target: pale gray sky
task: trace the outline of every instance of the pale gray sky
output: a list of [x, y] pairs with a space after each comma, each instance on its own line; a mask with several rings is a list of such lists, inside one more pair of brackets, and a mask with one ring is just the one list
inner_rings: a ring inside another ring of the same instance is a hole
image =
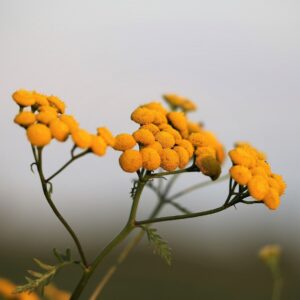
[[[198, 246], [212, 248], [220, 244], [232, 252], [231, 245], [238, 238], [241, 243], [249, 238], [286, 243], [300, 251], [298, 236], [300, 227], [298, 190], [299, 144], [299, 82], [300, 38], [299, 1], [168, 1], [74, 1], [0, 0], [0, 67], [1, 97], [0, 126], [1, 133], [0, 234], [11, 244], [21, 234], [33, 241], [47, 231], [65, 238], [65, 233], [48, 208], [43, 198], [37, 177], [32, 175], [28, 167], [32, 160], [29, 146], [22, 130], [13, 124], [12, 120], [17, 109], [10, 97], [13, 91], [22, 87], [60, 96], [68, 104], [68, 111], [76, 116], [83, 127], [92, 130], [103, 124], [111, 128], [114, 133], [133, 130], [135, 126], [129, 119], [131, 111], [143, 102], [159, 98], [163, 92], [174, 92], [188, 96], [198, 103], [199, 111], [190, 116], [196, 120], [203, 120], [208, 128], [213, 130], [229, 149], [236, 140], [247, 140], [266, 152], [275, 172], [283, 174], [288, 184], [287, 192], [278, 211], [272, 213], [263, 207], [243, 207], [203, 219], [158, 225], [173, 243], [179, 238], [198, 244], [189, 232], [198, 228], [202, 236]], [[55, 182], [55, 201], [83, 237], [86, 244], [90, 243], [86, 233], [99, 228], [98, 235], [108, 236], [107, 228], [116, 231], [125, 222], [130, 201], [129, 196], [131, 175], [121, 172], [117, 164], [118, 154], [110, 152], [106, 158], [87, 157], [77, 162]], [[180, 201], [194, 209], [217, 206], [224, 198], [226, 184], [188, 196]], [[68, 146], [54, 143], [47, 151], [47, 166], [50, 173], [62, 163], [68, 154]], [[143, 201], [141, 214], [145, 216], [153, 203], [148, 192]], [[179, 186], [185, 186], [199, 179], [194, 176], [185, 175]], [[31, 233], [23, 233], [24, 226], [33, 228]], [[49, 242], [41, 239], [41, 244]]]

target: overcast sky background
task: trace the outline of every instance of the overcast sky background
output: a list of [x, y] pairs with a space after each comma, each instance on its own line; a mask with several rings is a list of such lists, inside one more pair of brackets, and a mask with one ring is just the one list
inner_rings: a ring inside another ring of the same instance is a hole
[[[0, 237], [8, 248], [22, 240], [50, 248], [59, 242], [69, 245], [71, 241], [48, 207], [43, 197], [38, 178], [30, 172], [29, 166], [32, 161], [32, 155], [23, 131], [12, 123], [18, 107], [10, 100], [13, 91], [22, 87], [60, 96], [68, 106], [67, 110], [79, 120], [82, 127], [92, 131], [100, 125], [108, 126], [114, 133], [131, 132], [137, 127], [130, 119], [130, 113], [138, 105], [151, 100], [159, 100], [162, 93], [173, 92], [185, 95], [196, 101], [200, 109], [191, 115], [191, 119], [204, 121], [207, 128], [215, 132], [229, 150], [236, 140], [247, 140], [266, 152], [274, 172], [282, 174], [289, 186], [280, 207], [275, 213], [262, 206], [241, 206], [214, 216], [159, 225], [160, 231], [174, 244], [178, 241], [182, 250], [204, 248], [216, 254], [221, 248], [230, 253], [241, 250], [251, 240], [255, 246], [270, 242], [276, 242], [290, 247], [295, 254], [300, 251], [299, 232], [300, 228], [299, 209], [299, 114], [300, 36], [299, 1], [173, 1], [95, 1], [32, 1], [0, 0], [0, 130], [1, 134]], [[130, 204], [129, 194], [132, 175], [122, 172], [118, 165], [118, 153], [110, 151], [105, 158], [90, 156], [79, 160], [54, 181], [54, 199], [59, 208], [79, 233], [85, 245], [99, 244], [107, 241], [126, 221]], [[228, 188], [226, 182], [189, 195], [179, 201], [194, 210], [215, 207], [223, 201]], [[53, 142], [45, 154], [47, 174], [53, 173], [68, 157], [71, 143], [61, 144]], [[154, 196], [146, 191], [139, 217], [146, 216], [154, 203]], [[198, 174], [182, 176], [175, 190], [204, 179]], [[176, 213], [172, 208], [163, 214]], [[230, 166], [228, 161], [222, 173]], [[49, 238], [42, 238], [46, 231]]]

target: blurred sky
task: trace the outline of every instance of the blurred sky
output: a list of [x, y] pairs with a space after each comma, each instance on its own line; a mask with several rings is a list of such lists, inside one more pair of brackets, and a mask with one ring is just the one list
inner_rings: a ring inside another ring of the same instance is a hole
[[[1, 105], [0, 116], [1, 146], [0, 219], [0, 237], [8, 247], [17, 243], [20, 237], [31, 243], [50, 248], [56, 245], [58, 240], [71, 245], [69, 238], [48, 207], [43, 197], [37, 176], [30, 172], [31, 152], [23, 131], [11, 122], [18, 109], [11, 99], [12, 92], [22, 87], [60, 96], [67, 104], [69, 113], [74, 114], [84, 128], [93, 131], [100, 125], [106, 125], [115, 133], [134, 131], [136, 126], [130, 119], [130, 113], [138, 105], [151, 100], [159, 100], [162, 93], [173, 92], [185, 95], [197, 102], [199, 110], [191, 115], [191, 119], [204, 121], [207, 128], [215, 132], [228, 149], [238, 140], [247, 140], [266, 152], [274, 171], [283, 175], [288, 185], [287, 193], [282, 199], [282, 205], [275, 213], [262, 206], [239, 206], [215, 216], [157, 225], [173, 245], [180, 240], [179, 248], [183, 250], [203, 248], [216, 254], [221, 250], [230, 253], [242, 250], [250, 239], [257, 246], [271, 241], [289, 246], [295, 254], [300, 251], [299, 232], [300, 228], [298, 191], [299, 177], [296, 170], [299, 166], [299, 82], [300, 38], [299, 1], [233, 1], [174, 1], [128, 1], [74, 1], [0, 0], [0, 93]], [[125, 223], [130, 205], [129, 193], [132, 176], [121, 171], [118, 165], [118, 153], [109, 152], [105, 158], [89, 156], [75, 163], [64, 173], [53, 181], [55, 202], [81, 236], [85, 245], [104, 243]], [[223, 202], [227, 189], [226, 182], [189, 195], [179, 201], [194, 210], [215, 207]], [[71, 142], [63, 145], [53, 142], [45, 152], [47, 174], [53, 173], [68, 157]], [[155, 202], [151, 193], [146, 191], [139, 215], [145, 217]], [[182, 176], [175, 190], [205, 179], [198, 174]], [[176, 213], [172, 208], [163, 214]], [[224, 174], [230, 165], [227, 161]], [[49, 237], [42, 238], [46, 231]]]

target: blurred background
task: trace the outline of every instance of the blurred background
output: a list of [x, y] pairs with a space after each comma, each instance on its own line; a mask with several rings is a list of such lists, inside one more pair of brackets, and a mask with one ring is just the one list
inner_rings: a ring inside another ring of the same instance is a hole
[[[235, 141], [246, 140], [266, 152], [273, 171], [284, 175], [288, 188], [279, 209], [273, 213], [263, 206], [239, 206], [213, 216], [155, 225], [173, 249], [174, 263], [170, 269], [152, 251], [145, 240], [134, 251], [104, 291], [103, 299], [270, 299], [271, 279], [268, 270], [257, 258], [258, 248], [269, 243], [279, 243], [283, 249], [283, 272], [285, 279], [284, 299], [300, 299], [299, 275], [300, 229], [298, 189], [299, 145], [299, 124], [300, 2], [295, 0], [279, 1], [216, 1], [175, 1], [129, 1], [74, 1], [0, 0], [0, 93], [1, 103], [0, 118], [1, 146], [0, 217], [0, 275], [22, 284], [26, 269], [34, 268], [31, 258], [36, 256], [52, 263], [51, 248], [74, 248], [71, 240], [48, 206], [43, 196], [38, 177], [30, 172], [29, 166], [33, 159], [24, 131], [12, 123], [18, 108], [11, 99], [11, 93], [21, 88], [57, 95], [67, 103], [67, 112], [74, 115], [80, 122], [82, 127], [92, 131], [104, 124], [115, 133], [132, 132], [137, 127], [130, 119], [130, 114], [139, 104], [160, 99], [162, 93], [173, 92], [192, 98], [200, 108], [189, 117], [196, 121], [203, 121], [208, 129], [214, 131], [228, 150]], [[118, 165], [118, 153], [110, 151], [105, 157], [88, 156], [76, 162], [53, 181], [55, 203], [77, 232], [90, 259], [119, 231], [126, 221], [131, 203], [129, 193], [134, 176], [122, 172]], [[190, 193], [178, 201], [192, 211], [216, 207], [222, 203], [227, 192], [227, 181]], [[60, 144], [53, 142], [46, 150], [45, 170], [49, 175], [68, 159], [71, 143]], [[57, 277], [58, 287], [72, 289], [79, 274], [66, 269]], [[139, 218], [146, 218], [155, 204], [155, 195], [148, 189], [143, 197]], [[207, 180], [198, 174], [182, 176], [174, 188], [174, 192], [195, 183]], [[97, 274], [99, 278], [114, 259], [117, 251], [104, 264]], [[160, 215], [175, 214], [175, 209], [165, 208]], [[225, 175], [230, 165], [228, 160], [223, 169]], [[90, 285], [90, 291], [97, 279]]]

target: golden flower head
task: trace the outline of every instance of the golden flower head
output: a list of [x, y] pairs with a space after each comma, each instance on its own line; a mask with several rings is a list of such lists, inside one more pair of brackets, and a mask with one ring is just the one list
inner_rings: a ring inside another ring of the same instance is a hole
[[168, 121], [165, 115], [160, 112], [156, 111], [154, 111], [155, 116], [153, 122], [153, 124], [157, 125], [166, 124], [168, 123]]
[[51, 133], [50, 129], [46, 126], [42, 124], [33, 124], [28, 127], [26, 133], [27, 133], [27, 137], [29, 141], [33, 146], [42, 147], [48, 145], [51, 141]]
[[47, 105], [43, 106], [39, 106], [38, 109], [39, 112], [51, 112], [55, 114], [59, 113], [58, 112], [58, 110], [54, 107]]
[[205, 146], [201, 147], [197, 147], [196, 152], [195, 150], [195, 155], [198, 156], [202, 158], [206, 156], [210, 156], [216, 158], [216, 150], [212, 147]]
[[210, 177], [213, 181], [214, 180], [218, 179], [221, 173], [221, 167], [218, 161], [213, 157], [209, 156], [206, 156], [202, 158], [199, 157], [199, 159], [197, 158], [195, 163], [196, 165], [203, 174]]
[[194, 154], [194, 148], [192, 144], [189, 140], [183, 139], [177, 144], [180, 146], [181, 146], [186, 149], [189, 154], [190, 159]]
[[154, 135], [160, 131], [159, 127], [154, 124], [150, 123], [152, 124], [146, 124], [141, 126], [140, 128], [142, 129], [146, 129], [152, 132], [153, 136]]
[[187, 99], [183, 100], [183, 101], [180, 106], [184, 112], [194, 111], [197, 110], [197, 105], [192, 101], [188, 99]]
[[167, 124], [163, 124], [166, 126], [162, 126], [159, 128], [163, 129], [161, 130], [169, 133], [174, 137], [175, 141], [175, 144], [179, 144], [181, 142], [182, 138], [182, 137], [178, 130], [175, 129], [171, 126]]
[[187, 120], [185, 115], [181, 112], [170, 112], [167, 116], [172, 125], [177, 129], [181, 131], [183, 130], [187, 130], [188, 126]]
[[188, 129], [189, 133], [193, 133], [200, 132], [203, 130], [203, 125], [201, 123], [197, 123], [189, 121], [188, 122]]
[[60, 113], [64, 113], [65, 111], [65, 103], [59, 98], [55, 96], [49, 96], [47, 99], [51, 105], [53, 105]]
[[72, 132], [72, 138], [74, 142], [75, 145], [80, 148], [85, 149], [90, 147], [92, 142], [92, 138], [90, 133], [87, 131], [83, 129], [77, 129], [77, 130]]
[[122, 153], [119, 159], [119, 163], [122, 169], [126, 172], [132, 173], [138, 171], [142, 166], [143, 162], [141, 153], [139, 151], [131, 149], [129, 149]]
[[25, 127], [29, 127], [27, 126], [34, 124], [36, 120], [35, 114], [31, 112], [27, 111], [23, 111], [16, 115], [16, 118], [15, 116], [14, 121], [15, 123]]
[[249, 169], [243, 166], [237, 165], [230, 168], [230, 176], [240, 185], [247, 185], [252, 176], [252, 175]]
[[161, 144], [158, 142], [156, 141], [152, 144], [147, 146], [146, 148], [151, 148], [155, 150], [160, 154], [161, 154], [162, 149], [163, 149]]
[[133, 133], [133, 136], [136, 142], [140, 144], [147, 145], [153, 144], [155, 142], [155, 138], [152, 132], [147, 129], [139, 128], [141, 129], [139, 129]]
[[147, 124], [153, 123], [153, 122], [155, 118], [155, 111], [145, 107], [139, 107], [133, 111], [131, 115], [131, 119], [135, 122], [142, 125]]
[[115, 143], [115, 139], [113, 135], [109, 129], [105, 127], [101, 127], [97, 128], [98, 135], [102, 137], [103, 138], [107, 145], [113, 147]]
[[19, 105], [23, 107], [31, 106], [35, 104], [35, 99], [31, 91], [23, 90], [21, 89], [13, 93], [12, 97], [15, 102]]
[[60, 116], [60, 120], [66, 124], [68, 126], [69, 130], [71, 133], [79, 129], [79, 124], [74, 117], [70, 115], [63, 114]]
[[115, 150], [120, 151], [125, 151], [133, 148], [136, 144], [136, 142], [132, 135], [125, 133], [121, 134], [120, 134], [116, 136], [115, 137], [115, 143], [113, 147]]
[[36, 116], [36, 120], [39, 122], [47, 125], [54, 120], [58, 118], [56, 113], [55, 113], [51, 111], [43, 111], [39, 113]]
[[176, 151], [169, 148], [166, 148], [161, 151], [161, 166], [164, 170], [169, 171], [174, 171], [179, 165], [179, 157]]
[[90, 147], [93, 153], [99, 156], [101, 156], [105, 155], [106, 151], [107, 145], [105, 141], [101, 136], [93, 135], [92, 136], [92, 140], [91, 145]]
[[160, 131], [155, 135], [155, 139], [161, 144], [162, 148], [172, 148], [175, 144], [175, 140], [173, 136], [168, 132], [164, 131]]
[[183, 147], [181, 146], [176, 146], [172, 149], [177, 153], [179, 158], [179, 162], [178, 167], [181, 169], [185, 168], [188, 163], [190, 158], [189, 155], [188, 151]]
[[274, 173], [270, 176], [278, 183], [278, 192], [280, 196], [283, 195], [286, 189], [286, 184], [281, 175], [275, 174]]
[[144, 105], [143, 106], [143, 107], [159, 112], [164, 115], [168, 114], [167, 113], [167, 111], [160, 102], [156, 102], [155, 101], [148, 103]]
[[271, 187], [266, 194], [263, 199], [264, 204], [270, 209], [273, 210], [277, 209], [280, 204], [280, 199], [278, 191], [275, 188]]
[[163, 97], [164, 99], [169, 105], [177, 107], [182, 105], [182, 104], [185, 99], [185, 98], [176, 94], [175, 94], [169, 93], [171, 94], [164, 94]]
[[47, 96], [36, 92], [34, 91], [33, 90], [32, 94], [35, 100], [35, 104], [39, 106], [47, 106], [49, 105], [49, 101], [47, 100]]
[[159, 153], [154, 149], [150, 147], [146, 147], [142, 149], [141, 148], [140, 154], [141, 152], [143, 164], [143, 168], [150, 171], [154, 170], [160, 167], [161, 161], [161, 159]]
[[248, 190], [251, 196], [255, 199], [260, 201], [264, 199], [269, 190], [269, 186], [268, 182], [266, 178], [260, 175], [256, 175], [252, 177], [248, 183]]
[[67, 139], [70, 132], [69, 128], [64, 122], [57, 118], [51, 122], [49, 127], [52, 135], [57, 141], [63, 142]]
[[250, 168], [256, 166], [256, 159], [245, 150], [243, 148], [239, 147], [234, 149], [229, 152], [229, 155], [231, 159], [234, 164], [241, 165]]

